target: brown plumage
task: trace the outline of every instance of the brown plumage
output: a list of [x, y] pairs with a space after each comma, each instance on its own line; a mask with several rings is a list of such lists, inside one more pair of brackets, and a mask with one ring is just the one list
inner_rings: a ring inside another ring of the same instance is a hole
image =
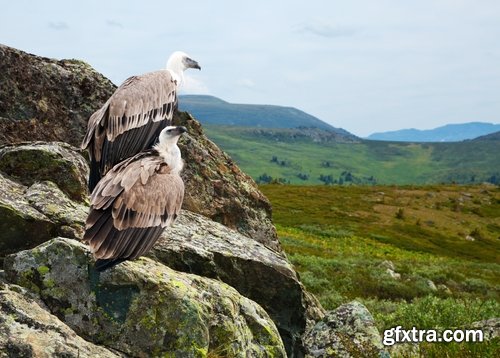
[[97, 260], [96, 269], [101, 271], [113, 266], [125, 260], [135, 259], [150, 250], [165, 228], [174, 222], [180, 211], [184, 194], [184, 184], [179, 174], [182, 167], [182, 161], [176, 142], [180, 135], [185, 131], [185, 127], [167, 127], [161, 132], [160, 143], [153, 149], [142, 152], [114, 166], [101, 180], [97, 185], [92, 194], [90, 212], [86, 221], [86, 229], [83, 240], [89, 243], [90, 249]]
[[177, 88], [182, 80], [184, 70], [188, 68], [200, 68], [197, 62], [189, 58], [185, 53], [176, 52], [170, 57], [166, 69], [128, 78], [114, 93], [103, 106], [89, 118], [87, 132], [80, 147], [89, 151], [91, 163], [89, 182], [89, 190], [92, 191], [101, 178], [117, 163], [153, 146], [163, 128], [171, 124], [174, 111], [177, 106]]

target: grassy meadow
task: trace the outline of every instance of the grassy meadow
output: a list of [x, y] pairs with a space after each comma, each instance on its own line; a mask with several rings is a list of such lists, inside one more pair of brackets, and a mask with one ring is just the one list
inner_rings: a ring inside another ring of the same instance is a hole
[[348, 142], [339, 142], [335, 140], [321, 142], [321, 138], [305, 138], [297, 135], [297, 129], [261, 129], [257, 128], [211, 125], [204, 125], [208, 137], [229, 154], [245, 172], [261, 183], [270, 178], [298, 185], [317, 185], [324, 184], [324, 179], [349, 184], [392, 184], [405, 185], [409, 184], [462, 183], [478, 183], [496, 178], [500, 181], [500, 158], [497, 154], [500, 150], [500, 141], [468, 141], [452, 143], [415, 143], [370, 141], [362, 140], [356, 143]]
[[[381, 331], [395, 326], [426, 328], [464, 327], [472, 322], [500, 316], [500, 249], [500, 187], [491, 185], [464, 186], [458, 185], [409, 186], [301, 186], [276, 184], [259, 186], [273, 204], [273, 215], [283, 247], [298, 271], [304, 284], [317, 296], [327, 310], [354, 299], [362, 301], [372, 312]], [[419, 353], [423, 356], [493, 357], [500, 352], [500, 342], [495, 340], [484, 344], [421, 344]]]

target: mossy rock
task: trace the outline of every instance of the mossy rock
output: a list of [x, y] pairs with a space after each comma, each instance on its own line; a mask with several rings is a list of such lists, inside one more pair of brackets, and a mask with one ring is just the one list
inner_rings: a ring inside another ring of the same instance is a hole
[[37, 296], [18, 286], [0, 282], [0, 357], [53, 357], [82, 358], [93, 357], [112, 358], [122, 356], [104, 348], [86, 341], [77, 335], [74, 331], [45, 309], [43, 304]]
[[384, 349], [381, 338], [372, 316], [365, 306], [356, 301], [352, 301], [337, 308], [336, 310], [328, 312], [323, 319], [316, 323], [304, 336], [304, 343], [306, 347], [306, 357], [311, 358], [343, 357], [347, 358], [351, 357], [355, 358], [360, 357], [372, 357], [389, 358], [389, 353]]
[[237, 289], [239, 293], [253, 300], [263, 307], [273, 320], [277, 327], [289, 356], [299, 356], [304, 349], [301, 338], [305, 331], [309, 321], [317, 321], [323, 317], [324, 312], [320, 304], [309, 295], [299, 280], [291, 264], [283, 256], [260, 243], [222, 225], [197, 214], [183, 210], [176, 223], [165, 231], [150, 253], [149, 256], [177, 270], [218, 279]]
[[32, 207], [24, 195], [27, 188], [22, 185], [11, 180], [0, 173], [0, 260], [7, 254], [33, 247], [53, 237], [56, 231], [56, 225], [46, 216]]
[[0, 45], [0, 82], [2, 86], [0, 93], [0, 144], [7, 144], [38, 140], [51, 141], [63, 141], [78, 147], [85, 133], [87, 121], [91, 114], [101, 106], [109, 98], [116, 88], [112, 82], [96, 71], [89, 65], [82, 61], [72, 60], [57, 60], [33, 55], [4, 45]]
[[49, 180], [53, 182], [65, 193], [72, 199], [82, 201], [86, 200], [88, 194], [86, 181], [88, 177], [89, 169], [85, 160], [77, 151], [77, 149], [65, 143], [51, 142], [53, 143], [37, 142], [33, 142], [19, 145], [7, 146], [0, 149], [0, 170], [24, 184], [29, 186], [38, 181]]
[[74, 240], [58, 238], [49, 241], [33, 249], [17, 253], [6, 258], [4, 266], [7, 280], [37, 292], [50, 311], [87, 340], [135, 356], [203, 357], [212, 356], [237, 357], [285, 357], [286, 353], [276, 327], [265, 311], [256, 303], [242, 296], [233, 288], [219, 281], [175, 271], [163, 265], [146, 258], [121, 264], [110, 270], [100, 274], [93, 270], [93, 260], [86, 246]]

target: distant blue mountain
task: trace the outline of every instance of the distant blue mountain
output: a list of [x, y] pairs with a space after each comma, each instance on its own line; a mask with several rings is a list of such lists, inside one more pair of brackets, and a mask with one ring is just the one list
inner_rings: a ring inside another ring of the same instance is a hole
[[473, 139], [477, 137], [482, 136], [495, 132], [500, 131], [500, 124], [496, 124], [479, 122], [468, 122], [470, 123], [456, 124], [449, 124], [444, 126], [429, 130], [407, 129], [377, 133], [374, 133], [367, 137], [367, 139], [374, 140], [411, 142], [454, 142], [469, 139]]
[[186, 111], [192, 113], [200, 122], [204, 124], [227, 125], [245, 127], [278, 128], [297, 128], [301, 127], [316, 128], [335, 132], [343, 136], [356, 138], [354, 135], [341, 128], [336, 128], [321, 120], [296, 108], [272, 105], [240, 104], [229, 103], [216, 97], [205, 95], [183, 95], [179, 97], [179, 110]]

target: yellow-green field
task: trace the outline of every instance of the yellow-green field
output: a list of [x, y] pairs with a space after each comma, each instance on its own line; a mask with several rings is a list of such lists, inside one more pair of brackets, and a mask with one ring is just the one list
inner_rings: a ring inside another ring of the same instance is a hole
[[[299, 272], [304, 283], [320, 300], [327, 310], [354, 299], [358, 299], [365, 303], [374, 315], [380, 330], [396, 326], [426, 328], [462, 327], [476, 321], [500, 316], [500, 264], [499, 260], [500, 238], [500, 188], [492, 185], [464, 186], [455, 185], [437, 186], [316, 186], [262, 185], [261, 189], [273, 203], [273, 216], [283, 246], [288, 256]], [[479, 345], [421, 345], [424, 356], [495, 356], [500, 348], [497, 340], [491, 343]], [[392, 262], [397, 279], [390, 276], [387, 261]]]

